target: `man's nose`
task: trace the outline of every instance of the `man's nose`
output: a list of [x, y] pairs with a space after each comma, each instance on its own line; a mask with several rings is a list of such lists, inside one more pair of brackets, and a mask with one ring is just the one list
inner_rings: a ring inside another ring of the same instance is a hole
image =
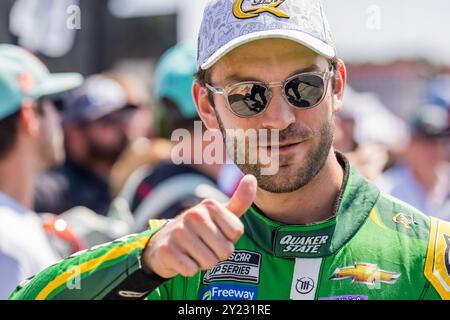
[[263, 120], [262, 124], [263, 128], [272, 129], [284, 130], [296, 121], [295, 111], [293, 107], [289, 106], [288, 104], [282, 96], [280, 90], [274, 90], [273, 96], [271, 100], [267, 110], [262, 114]]

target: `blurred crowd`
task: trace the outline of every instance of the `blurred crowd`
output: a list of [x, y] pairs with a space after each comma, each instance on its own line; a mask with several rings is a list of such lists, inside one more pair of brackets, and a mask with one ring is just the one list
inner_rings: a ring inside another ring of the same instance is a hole
[[[191, 94], [196, 57], [195, 42], [181, 42], [168, 50], [157, 63], [152, 88], [147, 88], [132, 74], [112, 71], [90, 76], [83, 80], [78, 74], [53, 74], [34, 56], [19, 47], [0, 44], [0, 271], [0, 299], [5, 299], [18, 283], [61, 258], [86, 248], [147, 228], [149, 219], [170, 219], [208, 197], [227, 202], [243, 175], [233, 164], [193, 164], [175, 164], [170, 160], [173, 144], [168, 138], [174, 130], [181, 128], [193, 133], [195, 120], [199, 120]], [[428, 214], [450, 221], [450, 76], [437, 76], [430, 79], [421, 101], [417, 101], [413, 118], [404, 119], [385, 107], [375, 94], [347, 89], [342, 111], [336, 117], [335, 148], [346, 154], [356, 167], [383, 190]], [[210, 144], [200, 136], [191, 134], [191, 141], [182, 141], [190, 146]]]

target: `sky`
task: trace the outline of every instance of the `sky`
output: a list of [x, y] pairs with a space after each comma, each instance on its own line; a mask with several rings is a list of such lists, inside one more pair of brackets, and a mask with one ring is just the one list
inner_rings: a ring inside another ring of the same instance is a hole
[[379, 61], [405, 57], [425, 57], [433, 62], [450, 64], [450, 0], [430, 0], [426, 1], [412, 0], [347, 0], [343, 1], [335, 0], [323, 0], [324, 10], [328, 16], [338, 50], [338, 53], [348, 60], [356, 61], [375, 60]]
[[[401, 58], [426, 58], [434, 63], [450, 65], [450, 1], [445, 0], [322, 0], [327, 15], [333, 32], [339, 56], [348, 61], [357, 62], [383, 62]], [[198, 30], [202, 8], [206, 0], [166, 0], [162, 1], [152, 0], [110, 0], [110, 6], [116, 14], [124, 16], [141, 16], [179, 13], [179, 39], [194, 38]]]

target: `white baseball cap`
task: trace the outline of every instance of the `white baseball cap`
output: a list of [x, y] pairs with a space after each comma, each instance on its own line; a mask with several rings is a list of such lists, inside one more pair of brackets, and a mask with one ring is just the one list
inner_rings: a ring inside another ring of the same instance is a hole
[[256, 40], [270, 38], [280, 38], [294, 41], [307, 47], [324, 57], [330, 59], [336, 57], [336, 51], [329, 25], [320, 0], [211, 0], [206, 6], [199, 34], [197, 69], [207, 70], [228, 53], [239, 46]]

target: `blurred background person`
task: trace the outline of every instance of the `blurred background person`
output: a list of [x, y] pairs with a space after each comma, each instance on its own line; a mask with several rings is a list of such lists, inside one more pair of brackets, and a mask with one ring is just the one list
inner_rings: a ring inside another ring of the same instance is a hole
[[407, 127], [405, 122], [383, 105], [376, 94], [368, 92], [357, 92], [350, 87], [347, 87], [342, 109], [336, 116], [336, 127], [334, 143], [334, 147], [338, 150], [346, 154], [350, 162], [355, 165], [358, 170], [369, 179], [373, 180], [377, 179], [396, 157], [396, 154], [402, 150], [407, 136]]
[[130, 137], [132, 120], [136, 111], [140, 107], [129, 102], [125, 88], [117, 81], [104, 75], [95, 75], [88, 78], [81, 87], [63, 96], [62, 103], [66, 110], [63, 116], [63, 123], [66, 151], [66, 160], [64, 164], [54, 168], [39, 177], [36, 187], [35, 210], [39, 212], [45, 212], [60, 214], [74, 207], [83, 206], [101, 215], [106, 215], [112, 199], [109, 182], [111, 171], [115, 163], [130, 144], [133, 137]]
[[101, 74], [102, 75], [117, 82], [125, 92], [128, 105], [136, 107], [133, 113], [130, 125], [127, 131], [127, 134], [131, 143], [137, 141], [142, 138], [149, 138], [154, 136], [156, 128], [154, 124], [154, 115], [148, 88], [145, 83], [142, 83], [141, 79], [132, 72], [128, 71], [113, 70]]
[[450, 220], [450, 166], [448, 159], [450, 144], [450, 123], [449, 110], [436, 105], [424, 105], [413, 119], [411, 125], [411, 134], [410, 141], [407, 145], [401, 161], [392, 168], [385, 172], [378, 182], [379, 187], [386, 192], [408, 203], [429, 215], [438, 217], [445, 220]]
[[150, 93], [149, 86], [135, 76], [120, 74], [120, 76], [108, 73], [109, 77], [119, 82], [126, 90], [130, 104], [145, 106], [135, 111], [129, 130], [130, 144], [115, 163], [112, 169], [110, 177], [110, 187], [113, 197], [117, 197], [124, 188], [130, 176], [138, 169], [150, 168], [161, 161], [170, 159], [172, 144], [168, 139], [158, 137], [158, 132], [161, 125], [158, 117], [154, 111], [153, 100]]
[[[157, 65], [155, 73], [154, 95], [160, 111], [165, 132], [169, 134], [178, 129], [186, 129], [189, 133], [189, 137], [180, 142], [186, 150], [190, 151], [191, 159], [181, 164], [174, 164], [171, 158], [161, 162], [143, 174], [130, 200], [130, 208], [135, 217], [137, 228], [146, 228], [147, 222], [150, 218], [173, 218], [184, 210], [197, 204], [205, 198], [212, 197], [226, 202], [227, 198], [220, 190], [217, 184], [222, 167], [222, 163], [216, 164], [205, 164], [202, 156], [202, 163], [194, 163], [195, 152], [201, 152], [207, 146], [216, 142], [204, 141], [203, 134], [206, 129], [202, 126], [200, 131], [194, 132], [195, 122], [201, 123], [192, 97], [193, 74], [196, 70], [196, 42], [186, 41], [178, 44], [171, 48], [162, 56]], [[200, 150], [194, 149], [195, 145], [202, 146]]]
[[10, 45], [0, 44], [0, 212], [0, 299], [6, 299], [13, 288], [21, 281], [39, 272], [44, 268], [57, 261], [57, 256], [44, 232], [43, 223], [31, 209], [33, 204], [33, 185], [38, 173], [61, 162], [64, 158], [63, 140], [59, 114], [50, 96], [79, 86], [83, 80], [79, 74], [51, 74], [41, 61], [23, 49]]

